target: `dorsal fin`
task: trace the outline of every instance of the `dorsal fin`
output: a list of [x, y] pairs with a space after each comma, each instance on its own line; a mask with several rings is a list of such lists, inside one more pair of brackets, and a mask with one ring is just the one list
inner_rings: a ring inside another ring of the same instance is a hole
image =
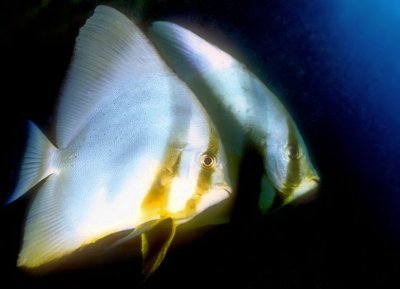
[[162, 53], [166, 60], [170, 65], [184, 81], [188, 81], [197, 76], [205, 73], [210, 70], [225, 69], [238, 62], [234, 58], [214, 45], [210, 43], [188, 30], [176, 24], [162, 21], [157, 21], [152, 24], [149, 30], [150, 37], [155, 43]]
[[93, 16], [89, 18], [85, 25], [81, 28], [76, 41], [73, 58], [66, 78], [57, 109], [56, 124], [56, 138], [59, 148], [65, 148], [104, 103], [111, 101], [118, 96], [120, 91], [128, 86], [137, 84], [148, 73], [165, 73], [170, 71], [165, 69], [166, 65], [161, 61], [154, 48], [138, 28], [125, 16], [113, 8], [101, 5], [96, 8]]

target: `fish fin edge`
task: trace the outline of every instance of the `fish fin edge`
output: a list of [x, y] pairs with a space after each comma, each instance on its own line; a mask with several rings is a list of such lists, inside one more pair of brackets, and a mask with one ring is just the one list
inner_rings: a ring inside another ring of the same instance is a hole
[[68, 239], [69, 230], [66, 229], [65, 220], [60, 214], [59, 200], [56, 198], [59, 179], [54, 175], [50, 175], [38, 191], [28, 212], [24, 229], [22, 248], [19, 254], [17, 262], [18, 267], [26, 268], [31, 270], [38, 268], [50, 262], [58, 259], [74, 250], [66, 244]]
[[56, 110], [55, 126], [57, 146], [64, 149], [85, 126], [102, 108], [133, 88], [135, 83], [140, 83], [145, 75], [162, 73], [167, 75], [166, 66], [156, 52], [153, 46], [134, 22], [116, 9], [103, 5], [98, 5], [93, 14], [80, 29], [75, 42], [74, 51], [70, 65], [63, 84]]
[[235, 64], [236, 62], [231, 56], [216, 46], [208, 42], [194, 33], [176, 24], [165, 21], [154, 21], [149, 28], [149, 36], [173, 70], [185, 81], [189, 81], [216, 69], [223, 69]]
[[56, 171], [53, 162], [53, 158], [57, 150], [57, 149], [34, 123], [28, 120], [28, 139], [25, 152], [20, 169], [18, 182], [12, 194], [6, 202], [6, 205], [11, 203], [18, 199], [41, 181]]
[[141, 249], [143, 260], [143, 266], [142, 273], [145, 281], [154, 273], [163, 261], [175, 235], [176, 231], [176, 225], [175, 221], [171, 218], [165, 218], [167, 219], [160, 220], [152, 229], [141, 234]]

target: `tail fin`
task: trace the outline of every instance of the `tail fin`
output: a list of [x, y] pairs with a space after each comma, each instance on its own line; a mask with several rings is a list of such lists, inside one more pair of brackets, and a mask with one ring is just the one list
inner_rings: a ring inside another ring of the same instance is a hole
[[28, 124], [28, 137], [27, 146], [21, 167], [18, 182], [13, 193], [6, 203], [8, 204], [14, 201], [26, 193], [26, 192], [45, 178], [55, 172], [55, 167], [53, 164], [53, 160], [55, 153], [57, 150], [35, 124], [29, 121]]

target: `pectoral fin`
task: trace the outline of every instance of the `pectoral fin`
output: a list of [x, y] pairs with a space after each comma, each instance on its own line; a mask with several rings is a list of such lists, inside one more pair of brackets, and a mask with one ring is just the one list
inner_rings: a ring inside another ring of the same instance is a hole
[[157, 269], [162, 262], [171, 243], [175, 235], [176, 229], [176, 224], [171, 218], [167, 218], [159, 221], [151, 230], [142, 233], [141, 236], [142, 247], [141, 247], [143, 259], [143, 268], [142, 272], [146, 280]]
[[259, 208], [262, 214], [264, 215], [270, 212], [272, 208], [276, 195], [273, 187], [267, 175], [265, 174], [264, 174], [261, 181], [261, 190], [258, 203]]

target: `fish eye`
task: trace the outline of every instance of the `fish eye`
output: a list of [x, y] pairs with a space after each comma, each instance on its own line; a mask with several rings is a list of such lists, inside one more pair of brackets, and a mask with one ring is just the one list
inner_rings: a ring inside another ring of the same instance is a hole
[[205, 168], [210, 169], [214, 168], [216, 164], [216, 156], [210, 153], [204, 153], [200, 158], [201, 165]]
[[290, 145], [287, 148], [287, 154], [290, 159], [298, 159], [300, 157], [300, 153], [298, 148], [296, 147], [298, 146]]

